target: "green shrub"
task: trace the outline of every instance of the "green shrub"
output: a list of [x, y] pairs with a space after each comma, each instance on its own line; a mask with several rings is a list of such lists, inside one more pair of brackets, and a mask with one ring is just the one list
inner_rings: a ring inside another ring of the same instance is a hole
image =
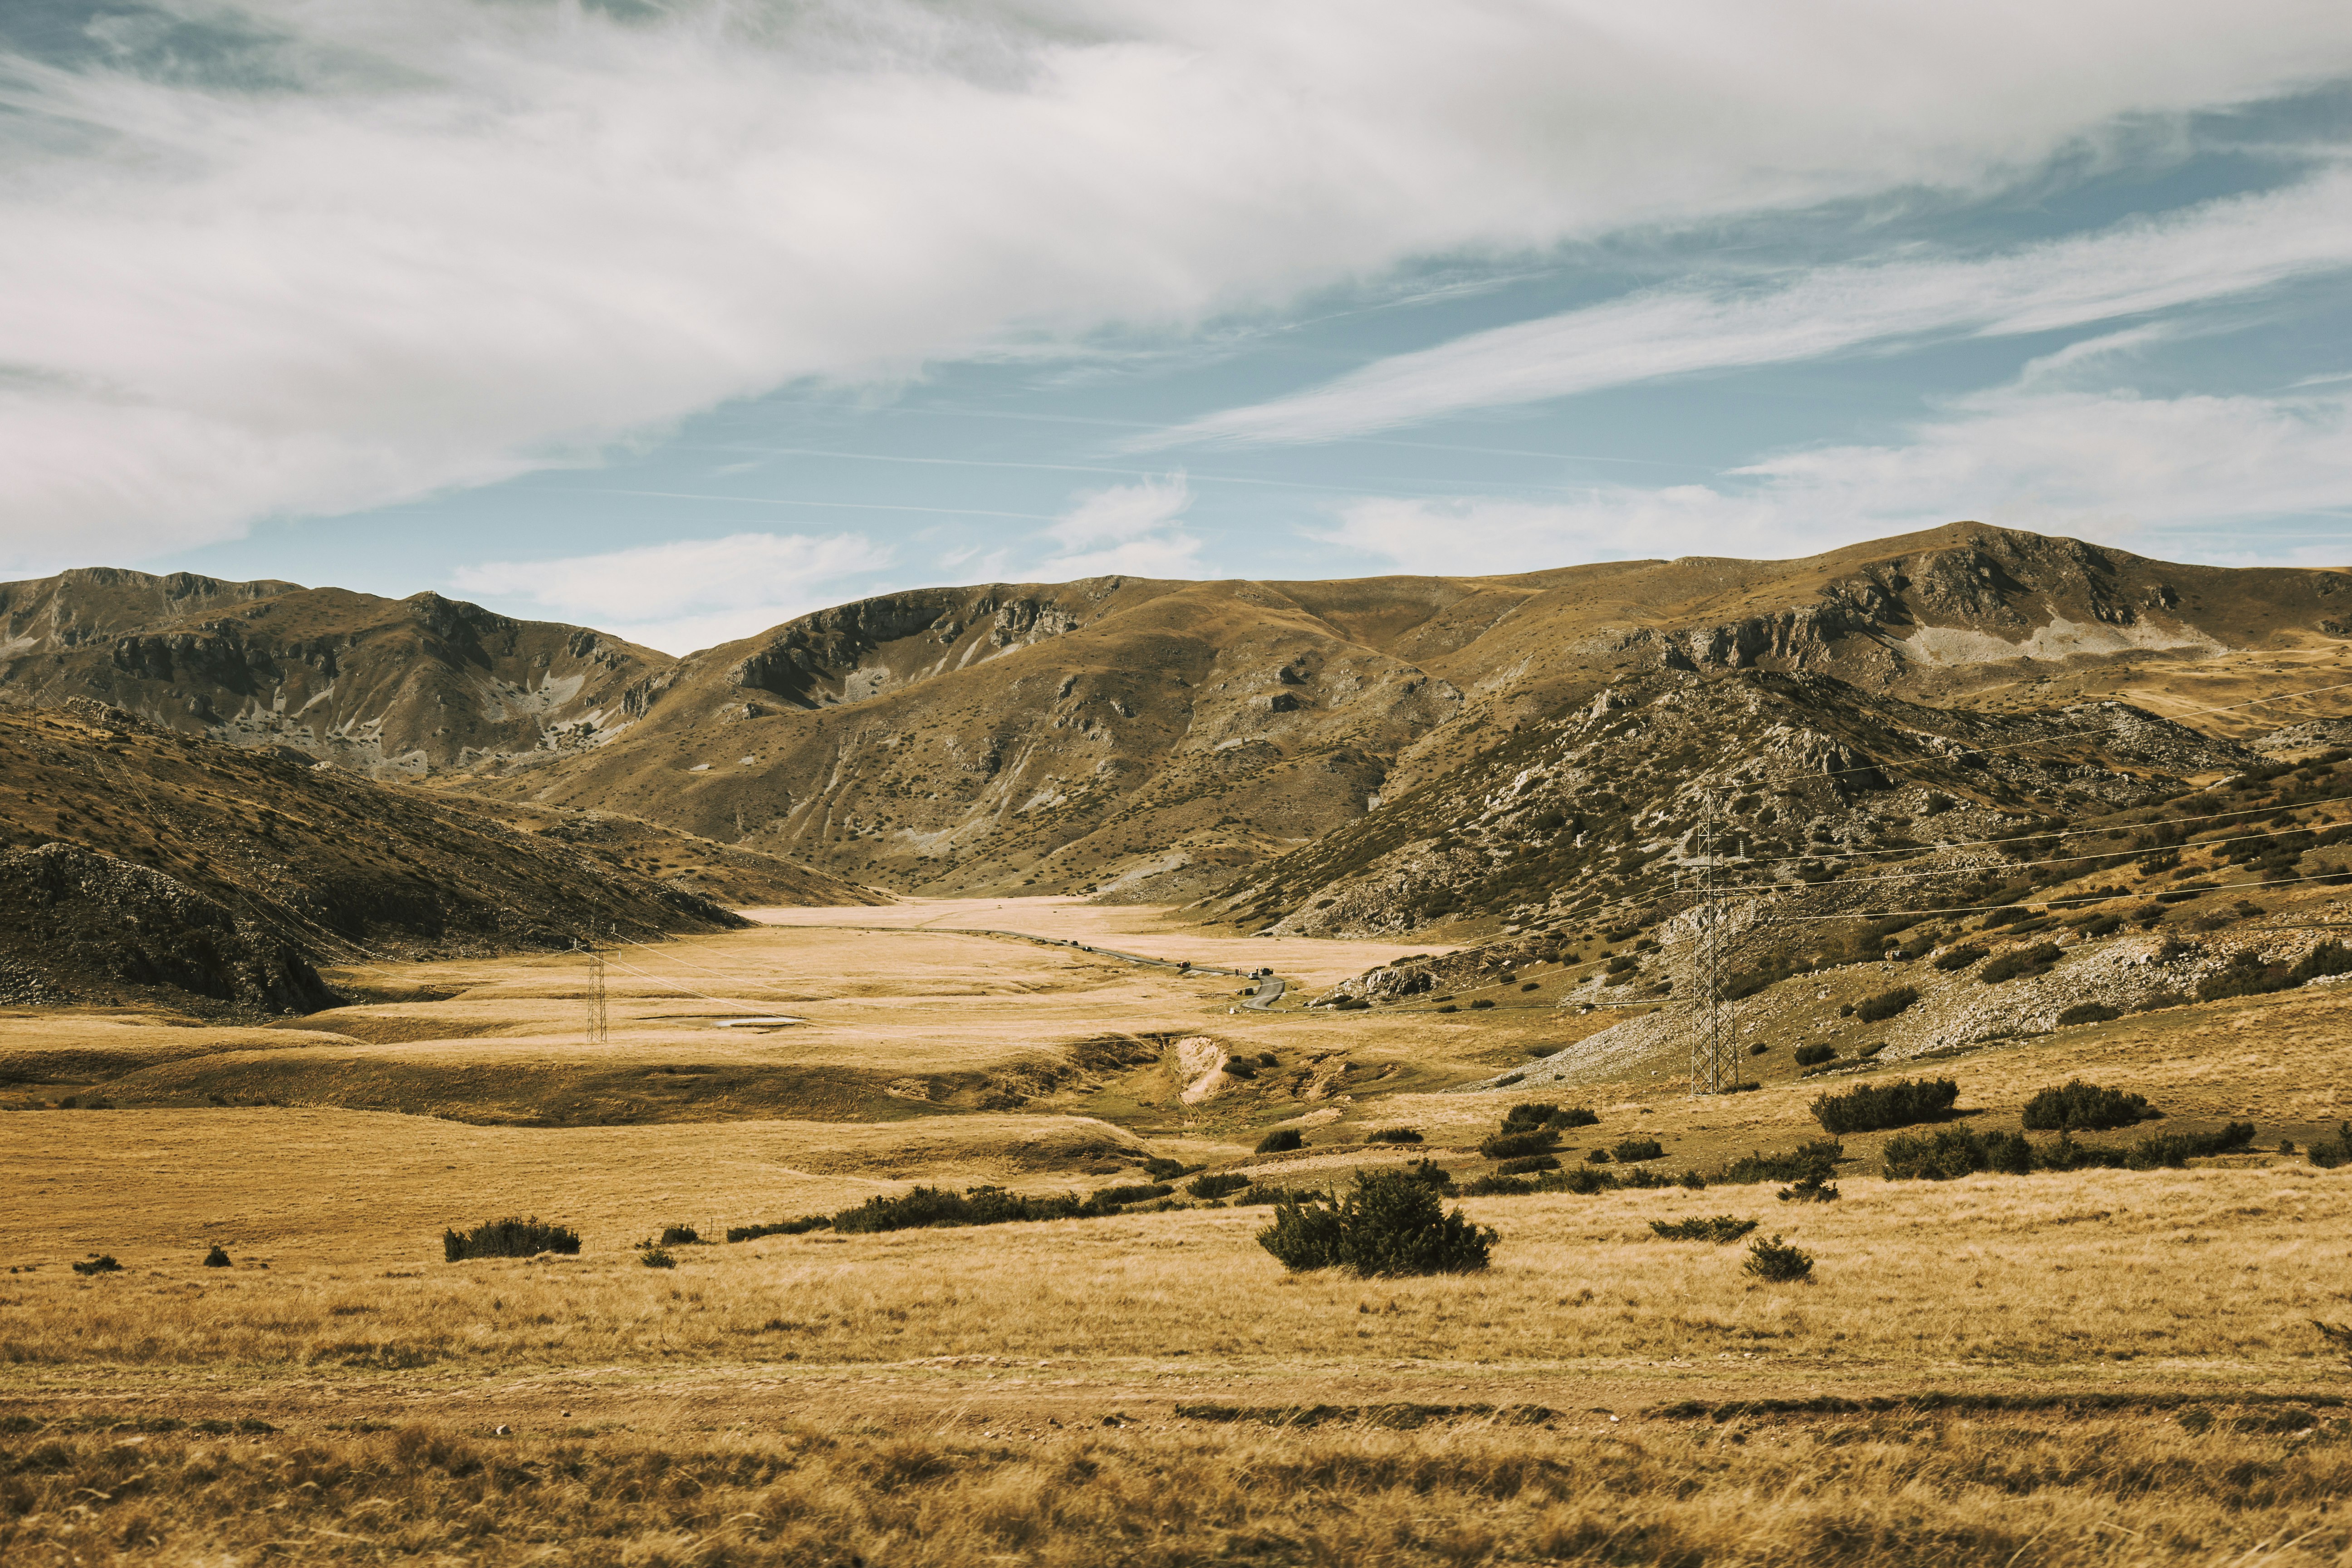
[[1809, 1067], [1833, 1060], [1836, 1056], [1835, 1047], [1823, 1043], [1816, 1043], [1799, 1047], [1794, 1054], [1794, 1061], [1801, 1067]]
[[2055, 943], [2042, 942], [2006, 952], [1992, 960], [1979, 973], [1979, 979], [1984, 984], [2000, 984], [2015, 978], [2032, 978], [2043, 973], [2062, 956]]
[[1712, 1180], [1731, 1184], [1750, 1184], [1768, 1182], [1824, 1182], [1843, 1157], [1843, 1143], [1833, 1139], [1813, 1140], [1790, 1152], [1771, 1155], [1752, 1152], [1715, 1174]]
[[1548, 1131], [1496, 1133], [1482, 1141], [1477, 1151], [1482, 1157], [1491, 1160], [1508, 1160], [1551, 1152], [1558, 1147], [1558, 1137]]
[[1480, 998], [1473, 1001], [1470, 1005], [1473, 1010], [1485, 1010], [1493, 1008], [1495, 1004], [1491, 999]]
[[1089, 1213], [1098, 1215], [1108, 1214], [1130, 1205], [1168, 1197], [1174, 1189], [1167, 1184], [1123, 1184], [1101, 1189], [1089, 1195], [1086, 1206]]
[[209, 1268], [232, 1268], [232, 1259], [223, 1247], [216, 1244], [210, 1248], [203, 1262], [203, 1266]]
[[1152, 1181], [1174, 1181], [1198, 1167], [1188, 1167], [1179, 1161], [1157, 1156], [1148, 1156], [1144, 1162], [1145, 1175]]
[[688, 1225], [677, 1224], [666, 1226], [660, 1235], [658, 1245], [665, 1247], [682, 1245], [704, 1245], [696, 1228]]
[[1496, 1173], [1502, 1175], [1516, 1175], [1559, 1169], [1561, 1163], [1554, 1155], [1539, 1154], [1508, 1160], [1498, 1165]]
[[821, 1215], [811, 1215], [782, 1222], [730, 1227], [725, 1232], [725, 1239], [730, 1243], [740, 1243], [777, 1235], [798, 1235], [831, 1226], [831, 1216]]
[[1743, 1272], [1769, 1283], [1789, 1283], [1811, 1279], [1814, 1258], [1776, 1235], [1768, 1239], [1752, 1240]]
[[1897, 987], [1871, 997], [1856, 1008], [1855, 1016], [1864, 1023], [1875, 1023], [1897, 1016], [1917, 1001], [1919, 994], [1916, 988], [1907, 985]]
[[2056, 1020], [2057, 1026], [2066, 1027], [2114, 1020], [2123, 1016], [2121, 1010], [2107, 1005], [2095, 1003], [2084, 1003], [2072, 1005], [2061, 1012]]
[[1758, 1221], [1729, 1215], [1718, 1215], [1711, 1217], [1694, 1217], [1677, 1221], [1651, 1221], [1651, 1227], [1658, 1237], [1670, 1240], [1705, 1241], [1721, 1245], [1737, 1240], [1757, 1228]]
[[2220, 1132], [2205, 1133], [2158, 1134], [2140, 1139], [2126, 1154], [2126, 1169], [2152, 1169], [2159, 1165], [2180, 1169], [2188, 1159], [2245, 1152], [2251, 1145], [2255, 1129], [2251, 1122], [2231, 1122]]
[[1423, 1137], [1419, 1131], [1407, 1128], [1397, 1127], [1381, 1129], [1366, 1133], [1366, 1142], [1399, 1144], [1418, 1144], [1423, 1142]]
[[1585, 1126], [1598, 1125], [1601, 1119], [1595, 1111], [1586, 1107], [1568, 1107], [1553, 1110], [1547, 1118], [1544, 1124], [1547, 1130], [1557, 1131]]
[[471, 1232], [445, 1229], [445, 1259], [450, 1263], [468, 1258], [530, 1257], [544, 1253], [578, 1255], [582, 1243], [577, 1233], [566, 1227], [541, 1222], [533, 1218], [509, 1217], [480, 1226]]
[[1604, 1164], [1612, 1162], [1612, 1156], [1606, 1148], [1597, 1148], [1589, 1152], [1585, 1158], [1589, 1163]]
[[2104, 937], [2120, 929], [2125, 922], [2120, 917], [2113, 914], [2099, 914], [2082, 921], [2077, 928], [2085, 938]]
[[1985, 957], [1988, 950], [1980, 946], [1970, 944], [1962, 944], [1948, 950], [1932, 960], [1933, 967], [1940, 971], [1949, 972], [1964, 968]]
[[2025, 1105], [2022, 1124], [2031, 1131], [2106, 1130], [2131, 1125], [2159, 1115], [2142, 1096], [2073, 1079], [2062, 1088], [2047, 1088], [2036, 1093]]
[[664, 1247], [649, 1246], [641, 1249], [639, 1256], [641, 1265], [647, 1268], [667, 1269], [677, 1268], [677, 1261], [674, 1256]]
[[1758, 1043], [1750, 1046], [1748, 1049], [1750, 1056], [1761, 1056], [1769, 1053], [1771, 1047], [1769, 1044]]
[[1545, 1102], [1528, 1102], [1509, 1107], [1501, 1121], [1500, 1130], [1504, 1134], [1541, 1130], [1560, 1109], [1555, 1104]]
[[1241, 1173], [1202, 1173], [1188, 1184], [1184, 1190], [1196, 1199], [1209, 1201], [1223, 1198], [1251, 1185], [1252, 1178]]
[[1441, 1014], [1453, 1014], [1459, 1011], [1458, 1005], [1450, 1002], [1437, 1005], [1435, 1011]]
[[1612, 1151], [1614, 1161], [1622, 1163], [1633, 1163], [1661, 1157], [1664, 1152], [1662, 1144], [1654, 1138], [1629, 1137], [1614, 1144]]
[[1904, 1079], [1887, 1083], [1860, 1085], [1841, 1094], [1826, 1094], [1814, 1100], [1809, 1109], [1825, 1131], [1837, 1135], [1905, 1126], [1939, 1118], [1948, 1112], [1958, 1098], [1958, 1085], [1947, 1079]]
[[896, 1197], [876, 1195], [856, 1207], [837, 1212], [832, 1218], [832, 1227], [840, 1234], [871, 1234], [913, 1228], [987, 1225], [1080, 1217], [1089, 1212], [1085, 1203], [1070, 1194], [1034, 1197], [1011, 1194], [999, 1187], [973, 1187], [960, 1195], [950, 1190], [919, 1186]]
[[2352, 950], [2346, 949], [2341, 942], [2332, 940], [2319, 943], [2297, 963], [2266, 963], [2251, 951], [2241, 951], [2226, 968], [2200, 982], [2197, 995], [2202, 1002], [2294, 989], [2315, 978], [2352, 973]]
[[1937, 1128], [1931, 1135], [1900, 1134], [1889, 1141], [1884, 1152], [1884, 1173], [1888, 1180], [1946, 1180], [1990, 1170], [2022, 1175], [2032, 1169], [2032, 1147], [2021, 1133], [1999, 1132], [1981, 1136], [1967, 1127]]
[[89, 1276], [122, 1271], [122, 1266], [110, 1255], [100, 1255], [84, 1261], [75, 1261], [69, 1265], [74, 1273]]
[[1465, 1196], [1506, 1196], [1528, 1195], [1543, 1189], [1538, 1181], [1505, 1173], [1498, 1168], [1497, 1172], [1476, 1177], [1463, 1190]]
[[1361, 1276], [1458, 1273], [1485, 1269], [1497, 1237], [1494, 1231], [1473, 1225], [1457, 1211], [1448, 1215], [1433, 1188], [1402, 1173], [1379, 1172], [1364, 1176], [1336, 1210], [1319, 1204], [1285, 1204], [1278, 1207], [1274, 1223], [1259, 1233], [1259, 1243], [1293, 1272], [1342, 1266]]
[[1297, 1151], [1304, 1146], [1303, 1135], [1297, 1128], [1278, 1128], [1269, 1132], [1255, 1144], [1255, 1152], [1262, 1154]]
[[2352, 1163], [2352, 1122], [2345, 1122], [2333, 1141], [2314, 1141], [2305, 1155], [2310, 1164], [2324, 1169], [2336, 1169]]
[[1253, 1185], [1246, 1193], [1233, 1199], [1231, 1207], [1276, 1205], [1288, 1203], [1330, 1202], [1328, 1194], [1318, 1189], [1303, 1187], [1294, 1189], [1260, 1184]]

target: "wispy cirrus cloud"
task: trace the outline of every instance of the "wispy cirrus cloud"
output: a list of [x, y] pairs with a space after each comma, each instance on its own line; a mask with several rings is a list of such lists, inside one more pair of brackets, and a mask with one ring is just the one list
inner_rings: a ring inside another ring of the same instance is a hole
[[887, 386], [947, 363], [1116, 328], [1175, 335], [1433, 256], [1512, 267], [1565, 240], [1925, 185], [1981, 192], [2128, 121], [2251, 100], [2352, 69], [2352, 12], [2306, 0], [1984, 0], [1969, 7], [1659, 0], [1647, 4], [1261, 0], [985, 0], [958, 7], [897, 0], [687, 0], [625, 7], [519, 0], [126, 0], [0, 38], [0, 557], [19, 570], [233, 539], [257, 519], [347, 511], [574, 462], [719, 404], [795, 382]]
[[[1697, 555], [1784, 559], [1959, 520], [2161, 548], [2194, 540], [2194, 559], [2230, 560], [2231, 531], [2244, 521], [2335, 511], [2352, 506], [2352, 395], [2146, 398], [2021, 385], [1962, 401], [1894, 445], [1837, 445], [1782, 455], [1737, 469], [1712, 485], [1597, 487], [1584, 498], [1559, 504], [1475, 496], [1438, 501], [1371, 496], [1339, 508], [1335, 524], [1313, 531], [1320, 542], [1372, 552], [1405, 570], [1435, 574], [1513, 574], [1593, 560]], [[2290, 553], [2315, 563], [2345, 563], [2341, 532]]]
[[1391, 356], [1302, 394], [1211, 415], [1132, 443], [1139, 447], [1197, 443], [1273, 444], [1338, 440], [1473, 410], [1518, 405], [1689, 374], [1808, 361], [1866, 347], [1937, 336], [2012, 335], [2072, 327], [2254, 293], [2284, 283], [2352, 269], [2352, 174], [2334, 169], [2283, 191], [2222, 200], [2084, 236], [1973, 258], [1908, 258], [1822, 268], [1738, 292], [1681, 286], [1475, 333], [1425, 350]]
[[892, 565], [892, 552], [856, 532], [820, 536], [754, 532], [537, 561], [497, 561], [462, 566], [450, 578], [454, 591], [487, 600], [507, 613], [590, 625], [677, 655], [740, 638], [838, 599], [845, 582]]
[[1200, 570], [1201, 540], [1177, 524], [1194, 499], [1185, 477], [1179, 473], [1085, 492], [1045, 533], [1062, 548], [1037, 569], [1041, 576], [1076, 578], [1118, 574], [1155, 577], [1191, 577]]

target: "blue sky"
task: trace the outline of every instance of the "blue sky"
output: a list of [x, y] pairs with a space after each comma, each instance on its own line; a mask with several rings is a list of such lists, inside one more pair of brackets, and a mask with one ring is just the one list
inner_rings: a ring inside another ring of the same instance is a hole
[[1960, 518], [2074, 534], [2176, 560], [2352, 564], [2352, 11], [2295, 2], [1893, 7], [1830, 3], [1189, 5], [540, 5], [533, 0], [130, 5], [21, 0], [0, 16], [0, 574], [100, 563], [466, 596], [521, 616], [583, 621], [682, 653], [858, 595], [935, 581], [1511, 572], [1633, 555], [1791, 555]]

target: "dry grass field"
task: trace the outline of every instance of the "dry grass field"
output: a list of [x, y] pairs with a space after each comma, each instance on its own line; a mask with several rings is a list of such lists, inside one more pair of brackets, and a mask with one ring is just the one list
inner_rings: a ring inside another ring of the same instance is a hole
[[[1086, 1219], [672, 1247], [675, 1268], [645, 1268], [635, 1245], [673, 1225], [724, 1228], [835, 1210], [922, 1182], [1049, 1194], [1139, 1181], [1146, 1155], [1314, 1184], [1423, 1154], [1473, 1175], [1476, 1143], [1521, 1094], [1444, 1091], [1592, 1023], [1540, 1005], [1473, 1015], [1229, 1012], [1239, 982], [920, 927], [994, 925], [1236, 969], [1269, 963], [1307, 994], [1395, 950], [1302, 941], [1209, 942], [1146, 910], [1011, 901], [772, 914], [763, 929], [666, 944], [614, 971], [610, 1044], [582, 1044], [579, 961], [519, 958], [367, 973], [375, 999], [271, 1029], [232, 1031], [130, 1010], [0, 1018], [0, 1062], [16, 1080], [0, 1127], [8, 1274], [0, 1275], [0, 1562], [46, 1563], [2332, 1563], [2352, 1555], [2352, 1373], [2315, 1322], [2352, 1320], [2352, 1175], [2287, 1155], [2352, 1115], [2342, 1064], [2352, 985], [2149, 1013], [1938, 1061], [1973, 1128], [2012, 1128], [2032, 1092], [2077, 1074], [2148, 1095], [2175, 1131], [2253, 1120], [2258, 1152], [2168, 1169], [1885, 1182], [1883, 1132], [1847, 1137], [1835, 1203], [1783, 1203], [1770, 1183], [1459, 1200], [1502, 1237], [1485, 1273], [1415, 1279], [1286, 1273], [1255, 1240], [1267, 1208], [1189, 1206]], [[1818, 1079], [1696, 1101], [1649, 1068], [1573, 1092], [1601, 1117], [1562, 1152], [1651, 1135], [1675, 1172], [1812, 1139]], [[1295, 1065], [1343, 1058], [1351, 1070], [1312, 1103], [1255, 1080], [1189, 1106], [1164, 1059], [1087, 1054], [1086, 1041], [1182, 1035]], [[1651, 1221], [1721, 1215], [1753, 1220], [1815, 1258], [1811, 1282], [1768, 1285], [1743, 1272], [1744, 1247], [1660, 1240]], [[443, 1262], [440, 1232], [514, 1213], [575, 1226], [579, 1255]], [[542, 1114], [593, 1069], [631, 1120], [582, 1124]], [[1004, 1110], [890, 1087], [1018, 1076], [1031, 1093]], [[761, 1109], [827, 1072], [852, 1085], [822, 1114]], [[660, 1078], [732, 1079], [735, 1097], [649, 1100]], [[441, 1095], [464, 1119], [370, 1105], [386, 1089]], [[1276, 1122], [1305, 1130], [1297, 1152], [1250, 1153]], [[806, 1017], [767, 1033], [713, 1026], [745, 1013]], [[1386, 1126], [1419, 1131], [1417, 1148], [1364, 1142]], [[87, 1277], [68, 1265], [103, 1252], [123, 1267]]]

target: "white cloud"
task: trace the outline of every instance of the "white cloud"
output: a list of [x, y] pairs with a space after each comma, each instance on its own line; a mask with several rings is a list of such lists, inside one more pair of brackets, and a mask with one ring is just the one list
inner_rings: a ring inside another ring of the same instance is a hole
[[664, 651], [679, 654], [746, 637], [835, 600], [841, 580], [888, 566], [891, 553], [857, 533], [820, 536], [745, 533], [717, 539], [683, 541], [555, 560], [489, 562], [458, 568], [450, 580], [455, 592], [487, 601], [507, 613], [589, 625]]
[[1593, 559], [1699, 555], [1771, 559], [1807, 555], [1869, 539], [1962, 520], [2118, 542], [2159, 554], [2186, 542], [2200, 559], [2231, 557], [2236, 524], [2352, 508], [2352, 396], [2150, 398], [2009, 389], [1967, 401], [1897, 446], [1831, 447], [1782, 456], [1738, 470], [1718, 486], [1601, 487], [1581, 501], [1559, 504], [1475, 498], [1440, 502], [1373, 497], [1342, 507], [1337, 524], [1316, 537], [1381, 556], [1405, 570], [1434, 574], [1502, 574], [1540, 570]]
[[[793, 4], [772, 0], [611, 8], [523, 0], [164, 0], [182, 8], [93, 23], [111, 47], [63, 65], [0, 55], [0, 510], [18, 567], [169, 550], [237, 534], [253, 518], [354, 510], [592, 455], [604, 444], [799, 378], [883, 384], [937, 362], [1121, 325], [1179, 329], [1435, 254], [1503, 257], [1634, 225], [1791, 205], [1918, 184], [1982, 186], [2129, 115], [2249, 100], [2352, 66], [2352, 11], [2310, 0], [2243, 0], [2225, 11], [2187, 0], [1988, 0], [1970, 7], [1695, 0], [1478, 0], [1436, 7], [1394, 0], [1258, 0]], [[168, 25], [240, 38], [212, 81], [204, 49], [143, 35]]]
[[1165, 578], [1191, 577], [1199, 574], [1202, 541], [1176, 524], [1193, 499], [1185, 476], [1175, 474], [1082, 493], [1062, 517], [1045, 532], [1063, 548], [1036, 569], [1040, 578], [1071, 579], [1117, 574]]
[[2333, 171], [2283, 192], [2212, 202], [2179, 214], [1979, 259], [1907, 259], [1822, 268], [1762, 292], [1732, 294], [1671, 289], [1468, 335], [1430, 349], [1389, 357], [1306, 393], [1210, 416], [1138, 444], [1302, 442], [1341, 438], [1468, 410], [1532, 402], [1685, 374], [1809, 360], [1872, 344], [1936, 334], [2004, 335], [2053, 330], [2241, 294], [2352, 267], [2352, 174]]

